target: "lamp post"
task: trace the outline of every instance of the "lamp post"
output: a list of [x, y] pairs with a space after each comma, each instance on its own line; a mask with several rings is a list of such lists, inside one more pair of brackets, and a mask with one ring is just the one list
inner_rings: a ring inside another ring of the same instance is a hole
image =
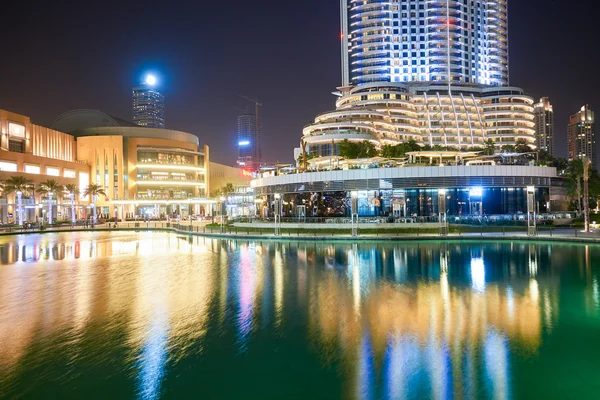
[[446, 206], [446, 193], [447, 193], [446, 189], [438, 189], [438, 208], [439, 216], [440, 232], [440, 236], [447, 236], [448, 232]]
[[275, 230], [274, 232], [275, 236], [281, 235], [280, 234], [280, 226], [281, 222], [280, 218], [281, 212], [281, 194], [275, 192], [274, 197], [275, 201], [274, 202], [274, 214]]
[[352, 191], [351, 194], [351, 223], [352, 235], [353, 237], [358, 236], [358, 220], [359, 222], [358, 213], [358, 191]]
[[221, 196], [220, 199], [219, 207], [221, 216], [221, 233], [224, 233], [224, 216], [226, 213], [226, 205], [225, 200], [227, 199], [223, 196]]
[[527, 214], [528, 232], [528, 236], [536, 236], [537, 232], [536, 225], [536, 217], [535, 194], [535, 186], [527, 186], [526, 191], [527, 189]]
[[586, 155], [582, 159], [583, 169], [584, 191], [583, 201], [584, 203], [584, 231], [588, 234], [590, 231], [590, 218], [589, 213], [590, 215], [589, 204], [589, 168], [591, 161]]

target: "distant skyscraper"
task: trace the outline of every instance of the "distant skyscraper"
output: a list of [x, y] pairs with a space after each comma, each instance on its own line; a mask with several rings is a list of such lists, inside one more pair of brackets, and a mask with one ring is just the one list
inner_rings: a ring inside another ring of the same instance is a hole
[[536, 132], [536, 144], [538, 149], [545, 151], [552, 155], [555, 155], [554, 140], [554, 115], [553, 108], [547, 97], [543, 97], [538, 103], [534, 105], [535, 126]]
[[257, 120], [256, 116], [252, 114], [243, 114], [238, 117], [238, 165], [243, 168], [250, 170], [255, 170], [259, 168], [262, 156], [260, 141], [261, 132], [260, 119]]
[[594, 112], [588, 108], [588, 104], [582, 107], [580, 111], [570, 117], [570, 120], [568, 128], [568, 146], [569, 160], [577, 159], [586, 156], [590, 159], [594, 168], [597, 168], [597, 163], [595, 137], [595, 121]]
[[343, 86], [358, 85], [371, 82], [414, 82], [418, 81], [475, 83], [496, 86], [507, 86], [509, 81], [508, 60], [508, 29], [507, 0], [484, 1], [480, 0], [402, 0], [398, 1], [364, 0], [341, 0]]
[[165, 113], [164, 96], [154, 88], [157, 82], [155, 76], [147, 75], [143, 83], [132, 89], [132, 121], [138, 125], [151, 128], [165, 128]]

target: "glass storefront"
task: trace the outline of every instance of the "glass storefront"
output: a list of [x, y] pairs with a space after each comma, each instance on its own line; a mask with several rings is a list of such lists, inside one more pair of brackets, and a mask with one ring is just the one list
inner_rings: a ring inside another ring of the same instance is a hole
[[[489, 188], [473, 187], [471, 188], [454, 188], [446, 189], [446, 212], [448, 216], [507, 215], [527, 214], [527, 197], [526, 188]], [[438, 189], [424, 188], [423, 189], [387, 190], [357, 190], [358, 200], [358, 214], [362, 217], [422, 217], [437, 216], [439, 212], [438, 201]], [[283, 195], [282, 208], [282, 216], [289, 217], [348, 217], [352, 214], [351, 205], [351, 192], [337, 191], [335, 192], [323, 192], [289, 193]], [[548, 213], [549, 188], [536, 188], [536, 213]], [[269, 196], [270, 212], [273, 212], [273, 197]]]

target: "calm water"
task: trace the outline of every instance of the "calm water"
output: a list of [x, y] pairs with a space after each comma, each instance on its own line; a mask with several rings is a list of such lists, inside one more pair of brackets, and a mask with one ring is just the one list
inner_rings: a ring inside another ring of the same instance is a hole
[[523, 398], [600, 398], [600, 247], [579, 245], [447, 243], [353, 244], [249, 242], [221, 241], [157, 233], [68, 233], [0, 238], [0, 398], [121, 398], [288, 399]]

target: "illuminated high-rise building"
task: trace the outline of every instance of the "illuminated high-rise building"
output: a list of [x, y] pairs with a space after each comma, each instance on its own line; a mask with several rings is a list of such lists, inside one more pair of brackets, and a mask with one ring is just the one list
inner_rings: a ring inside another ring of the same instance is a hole
[[534, 105], [535, 126], [536, 134], [536, 144], [539, 149], [545, 151], [551, 155], [554, 155], [555, 148], [554, 143], [554, 116], [553, 107], [547, 97], [543, 97], [539, 102]]
[[507, 0], [399, 0], [393, 1], [371, 0], [341, 0], [343, 79], [344, 86], [373, 82], [413, 82], [418, 81], [475, 83], [496, 86], [507, 86], [509, 81], [508, 58], [508, 27]]
[[536, 145], [533, 99], [520, 88], [509, 86], [507, 0], [341, 0], [342, 60], [342, 81], [335, 111], [321, 114], [303, 130], [303, 140], [310, 154], [321, 156], [339, 154], [338, 144], [345, 140], [353, 142], [369, 141], [377, 148], [413, 140], [422, 146], [462, 150], [486, 147], [492, 140], [497, 150], [508, 149], [524, 143], [535, 149]]
[[593, 167], [597, 167], [596, 145], [595, 138], [595, 116], [593, 111], [589, 109], [589, 105], [584, 105], [579, 111], [570, 117], [568, 128], [568, 154], [569, 160], [579, 159], [586, 156], [591, 160]]
[[152, 128], [165, 128], [165, 111], [164, 96], [156, 89], [157, 79], [152, 75], [147, 75], [144, 81], [139, 86], [132, 88], [132, 119], [135, 124], [145, 127]]
[[260, 119], [257, 119], [254, 114], [244, 113], [238, 117], [238, 158], [237, 162], [240, 167], [250, 171], [256, 170], [259, 168], [262, 156], [260, 141], [261, 132]]

